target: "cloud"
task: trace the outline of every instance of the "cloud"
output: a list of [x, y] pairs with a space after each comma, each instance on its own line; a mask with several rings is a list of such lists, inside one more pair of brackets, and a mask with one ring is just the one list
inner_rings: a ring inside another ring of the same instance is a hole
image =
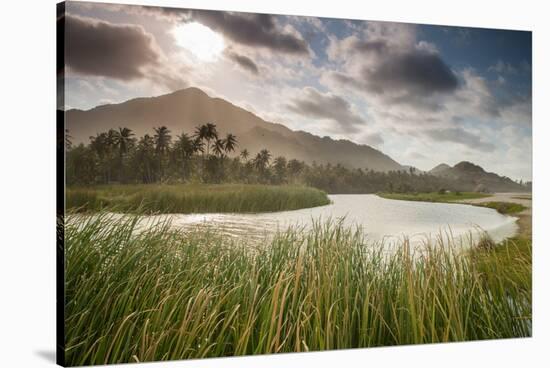
[[377, 106], [390, 106], [394, 110], [400, 107], [408, 107], [427, 112], [442, 110], [442, 99], [447, 96], [452, 96], [460, 87], [458, 76], [443, 59], [434, 44], [417, 38], [417, 29], [414, 25], [382, 22], [368, 22], [366, 27], [354, 30], [352, 34], [341, 39], [333, 35], [329, 36], [329, 45], [326, 51], [330, 64], [323, 72], [321, 82], [330, 88], [342, 91], [342, 93], [353, 91]]
[[266, 14], [236, 13], [230, 12], [199, 10], [190, 10], [190, 18], [203, 24], [216, 31], [223, 33], [226, 37], [239, 44], [255, 47], [264, 47], [271, 50], [288, 54], [303, 55], [307, 55], [309, 51], [308, 45], [301, 37], [298, 32], [292, 32], [283, 30], [277, 26], [274, 16]]
[[161, 58], [160, 51], [154, 40], [153, 36], [145, 31], [142, 26], [125, 24], [121, 25], [73, 15], [66, 15], [66, 63], [71, 69], [79, 74], [101, 76], [124, 80], [130, 80], [144, 77], [144, 67], [158, 64]]
[[182, 77], [185, 68], [168, 67], [164, 54], [156, 42], [154, 36], [146, 31], [142, 26], [131, 24], [117, 24], [91, 18], [68, 14], [66, 18], [66, 64], [70, 72], [86, 76], [96, 76], [110, 78], [124, 82], [139, 80], [149, 80], [155, 84], [174, 89], [183, 88], [186, 84]]
[[454, 128], [441, 128], [431, 129], [424, 131], [424, 134], [436, 141], [441, 142], [449, 142], [458, 143], [475, 150], [486, 152], [491, 152], [495, 150], [495, 145], [491, 143], [480, 140], [482, 139], [477, 135], [473, 134], [461, 128], [456, 127]]
[[490, 66], [487, 70], [498, 73], [503, 73], [516, 74], [519, 70], [511, 64], [510, 63], [506, 63], [501, 60], [497, 60], [496, 64]]
[[399, 49], [393, 47], [387, 42], [383, 40], [375, 40], [363, 41], [357, 40], [350, 45], [348, 52], [359, 58], [364, 57], [366, 62], [361, 65], [357, 74], [334, 73], [333, 77], [339, 82], [368, 93], [392, 95], [429, 96], [440, 93], [449, 93], [454, 91], [459, 87], [458, 79], [447, 64], [443, 61], [438, 53], [434, 50], [434, 46], [425, 42], [421, 42], [411, 48]]
[[330, 120], [338, 124], [340, 128], [347, 132], [358, 132], [360, 126], [365, 124], [365, 120], [352, 110], [352, 106], [345, 100], [339, 96], [328, 93], [324, 94], [311, 87], [307, 87], [303, 89], [304, 95], [293, 100], [292, 103], [287, 105], [288, 110], [307, 117], [313, 118]]
[[257, 64], [250, 58], [246, 56], [233, 51], [226, 51], [226, 53], [225, 53], [228, 58], [236, 63], [242, 68], [247, 71], [255, 75], [259, 75], [259, 69]]
[[139, 7], [141, 13], [146, 13], [175, 22], [183, 21], [187, 22], [196, 21], [223, 35], [237, 44], [253, 47], [261, 47], [286, 54], [299, 55], [308, 55], [310, 51], [307, 43], [297, 31], [291, 27], [282, 27], [277, 24], [277, 16], [266, 14], [247, 13], [205, 10], [194, 10], [158, 7], [146, 7]]
[[374, 68], [366, 68], [363, 72], [366, 85], [373, 90], [383, 94], [385, 90], [396, 91], [404, 90], [410, 93], [418, 93], [422, 95], [427, 95], [438, 93], [452, 92], [457, 88], [458, 84], [457, 79], [449, 68], [442, 60], [438, 54], [420, 49], [414, 49], [402, 53], [390, 54], [381, 64]]

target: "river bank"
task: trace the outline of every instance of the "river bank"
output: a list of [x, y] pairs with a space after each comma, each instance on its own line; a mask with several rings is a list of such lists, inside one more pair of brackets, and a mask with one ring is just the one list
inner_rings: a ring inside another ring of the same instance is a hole
[[[496, 243], [487, 237], [470, 249], [469, 254], [480, 269], [484, 270], [487, 278], [500, 283], [505, 288], [520, 286], [531, 296], [532, 290], [532, 195], [528, 193], [496, 193], [488, 196], [484, 195], [477, 198], [464, 198], [454, 199], [445, 203], [467, 204], [494, 209], [500, 212], [517, 218], [518, 230], [516, 234]], [[508, 279], [498, 280], [499, 276], [490, 272], [497, 267], [503, 267], [508, 270]], [[390, 198], [392, 194], [385, 194], [383, 198]], [[403, 195], [397, 195], [399, 199], [406, 200]]]

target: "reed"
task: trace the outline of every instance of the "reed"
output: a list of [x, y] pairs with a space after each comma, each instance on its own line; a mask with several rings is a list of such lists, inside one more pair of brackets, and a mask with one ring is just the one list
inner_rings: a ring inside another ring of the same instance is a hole
[[90, 187], [80, 187], [68, 188], [66, 192], [66, 208], [81, 211], [96, 211], [107, 209], [120, 212], [181, 213], [236, 212], [240, 213], [251, 212], [268, 212], [301, 209], [329, 204], [330, 200], [325, 192], [314, 188], [298, 186], [254, 185], [228, 184], [212, 185], [198, 184], [158, 185], [117, 185]]
[[383, 244], [367, 244], [360, 230], [347, 228], [336, 222], [317, 223], [311, 231], [292, 229], [279, 233], [269, 243], [254, 247], [242, 239], [231, 239], [205, 230], [188, 233], [173, 229], [167, 221], [140, 227], [143, 217], [129, 215], [116, 218], [103, 213], [92, 216], [74, 215], [68, 217], [65, 226], [66, 280], [66, 360], [69, 365], [82, 365], [196, 358], [287, 352], [519, 337], [531, 336], [531, 245], [509, 241], [501, 247], [456, 252], [444, 246], [441, 239], [425, 245], [416, 255], [405, 240], [391, 255], [383, 251]]

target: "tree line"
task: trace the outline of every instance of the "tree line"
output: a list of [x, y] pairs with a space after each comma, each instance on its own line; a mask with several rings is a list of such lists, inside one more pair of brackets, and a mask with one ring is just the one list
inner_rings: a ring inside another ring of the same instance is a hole
[[66, 181], [68, 186], [123, 183], [234, 183], [287, 184], [309, 185], [332, 193], [373, 193], [382, 191], [397, 192], [427, 192], [440, 190], [444, 188], [458, 190], [455, 184], [446, 179], [423, 173], [416, 172], [412, 169], [404, 171], [379, 172], [367, 169], [351, 168], [338, 164], [307, 163], [296, 159], [288, 159], [282, 156], [273, 157], [272, 153], [265, 148], [254, 154], [245, 149], [238, 151], [238, 138], [233, 134], [220, 135], [215, 124], [209, 123], [197, 126], [193, 133], [184, 133], [174, 136], [166, 126], [155, 127], [151, 133], [137, 138], [132, 130], [125, 127], [102, 132], [90, 137], [88, 144], [73, 145], [68, 130], [66, 134]]

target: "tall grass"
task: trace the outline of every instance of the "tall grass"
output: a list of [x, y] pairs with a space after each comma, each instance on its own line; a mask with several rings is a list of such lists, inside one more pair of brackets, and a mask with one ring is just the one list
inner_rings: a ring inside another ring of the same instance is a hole
[[523, 211], [527, 208], [521, 204], [517, 203], [505, 202], [493, 201], [489, 201], [491, 202], [487, 202], [476, 204], [477, 205], [483, 207], [491, 208], [496, 210], [502, 214], [516, 214]]
[[195, 213], [218, 212], [267, 212], [299, 209], [325, 205], [331, 203], [326, 193], [317, 189], [298, 186], [248, 185], [233, 184], [211, 185], [118, 185], [75, 188], [68, 188], [66, 192], [67, 208], [83, 211], [95, 211], [108, 208], [112, 210], [124, 212], [142, 211], [161, 213]]
[[413, 201], [436, 202], [450, 203], [462, 200], [483, 198], [490, 197], [490, 194], [474, 192], [446, 192], [442, 193], [438, 192], [432, 192], [428, 193], [377, 193], [378, 196], [388, 199], [403, 200]]
[[[99, 364], [303, 351], [531, 336], [531, 319], [530, 252], [509, 253], [509, 263], [500, 261], [507, 255], [499, 254], [495, 263], [496, 250], [490, 249], [458, 254], [439, 243], [428, 244], [420, 256], [414, 256], [405, 241], [397, 252], [388, 256], [379, 245], [367, 245], [360, 231], [346, 228], [336, 223], [317, 224], [312, 231], [289, 230], [277, 235], [267, 244], [252, 249], [242, 240], [232, 240], [207, 232], [184, 233], [162, 223], [137, 231], [139, 217], [131, 216], [115, 219], [106, 215], [69, 217], [65, 226], [66, 256], [66, 362], [71, 365]], [[511, 274], [506, 265], [512, 263], [517, 271]]]

